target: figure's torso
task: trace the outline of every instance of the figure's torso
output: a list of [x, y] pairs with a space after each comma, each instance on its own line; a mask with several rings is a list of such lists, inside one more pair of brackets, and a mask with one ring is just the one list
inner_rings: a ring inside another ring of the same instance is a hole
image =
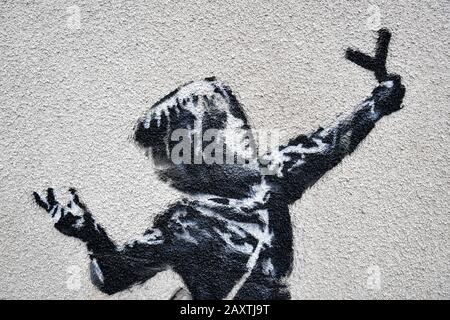
[[[287, 205], [276, 203], [271, 187], [262, 179], [260, 183], [253, 186], [252, 191], [247, 197], [240, 199], [234, 199], [219, 197], [212, 195], [198, 195], [183, 199], [175, 204], [162, 216], [156, 222], [155, 227], [161, 229], [173, 247], [174, 253], [173, 269], [181, 275], [195, 297], [214, 298], [223, 298], [237, 293], [243, 285], [256, 279], [263, 282], [270, 281], [278, 282], [290, 271], [292, 256], [292, 234]], [[211, 290], [215, 296], [209, 296]], [[210, 286], [217, 286], [212, 291]]]

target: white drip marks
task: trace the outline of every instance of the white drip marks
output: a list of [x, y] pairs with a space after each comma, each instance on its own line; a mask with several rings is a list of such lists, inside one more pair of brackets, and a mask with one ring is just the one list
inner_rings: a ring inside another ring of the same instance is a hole
[[[156, 119], [156, 126], [161, 127], [163, 117], [168, 120], [171, 112], [176, 114], [177, 117], [185, 115], [185, 111], [195, 118], [193, 125], [187, 125], [186, 129], [190, 131], [189, 133], [191, 140], [195, 142], [195, 152], [201, 151], [202, 145], [202, 129], [204, 117], [207, 112], [224, 112], [227, 114], [226, 119], [226, 126], [223, 128], [212, 128], [220, 131], [220, 134], [227, 147], [227, 155], [237, 155], [243, 159], [252, 159], [253, 153], [255, 152], [249, 130], [244, 129], [244, 121], [232, 114], [230, 110], [231, 102], [227, 92], [226, 86], [218, 81], [201, 80], [203, 81], [192, 82], [180, 87], [176, 93], [172, 96], [151, 107], [143, 121], [144, 128], [149, 129], [152, 121]], [[220, 90], [222, 94], [215, 92], [216, 88]]]
[[[151, 120], [156, 119], [158, 128], [161, 124], [162, 114], [168, 117], [171, 110], [175, 111], [178, 115], [180, 111], [178, 105], [182, 108], [190, 112], [200, 123], [203, 116], [204, 106], [194, 103], [193, 98], [195, 96], [199, 97], [206, 96], [209, 98], [215, 97], [214, 89], [217, 87], [221, 88], [222, 86], [219, 82], [203, 80], [201, 81], [191, 82], [179, 88], [177, 92], [170, 98], [166, 99], [150, 108], [144, 120], [144, 128], [149, 129]], [[180, 105], [184, 100], [186, 104]]]
[[[243, 208], [250, 209], [254, 208], [262, 224], [240, 222], [225, 218], [218, 214], [213, 210], [202, 207], [201, 212], [207, 216], [212, 216], [225, 222], [230, 233], [225, 233], [215, 228], [216, 233], [226, 242], [228, 246], [239, 252], [249, 254], [249, 258], [246, 264], [247, 271], [242, 276], [236, 283], [225, 298], [225, 300], [229, 300], [233, 299], [245, 283], [248, 278], [251, 274], [258, 261], [261, 251], [264, 246], [270, 246], [274, 235], [269, 231], [269, 213], [267, 209], [256, 209], [256, 207], [267, 202], [270, 196], [270, 187], [263, 178], [261, 183], [253, 186], [250, 196], [241, 200], [237, 199], [229, 199], [229, 206], [235, 208]], [[257, 245], [253, 248], [252, 244], [247, 243], [239, 245], [235, 244], [231, 239], [231, 232], [243, 236], [247, 233], [257, 240]], [[212, 196], [206, 195], [201, 195], [194, 198], [199, 202], [205, 204], [206, 207], [217, 205], [214, 201], [208, 199]]]
[[257, 262], [262, 249], [265, 244], [270, 244], [271, 240], [273, 236], [269, 231], [268, 220], [268, 210], [258, 210], [262, 218], [265, 219], [265, 225], [264, 230], [259, 236], [257, 245], [253, 252], [250, 256], [248, 260], [246, 265], [247, 271], [233, 287], [225, 298], [225, 300], [232, 300], [236, 295], [245, 283], [248, 278], [251, 274]]

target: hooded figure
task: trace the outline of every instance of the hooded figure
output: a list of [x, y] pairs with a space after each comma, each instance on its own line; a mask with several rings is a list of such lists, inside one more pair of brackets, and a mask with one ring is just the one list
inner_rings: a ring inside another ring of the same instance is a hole
[[111, 294], [147, 280], [159, 272], [169, 268], [179, 273], [187, 288], [176, 293], [175, 298], [214, 299], [286, 299], [290, 296], [284, 281], [292, 269], [293, 254], [292, 231], [288, 205], [300, 198], [304, 191], [355, 149], [382, 117], [400, 109], [405, 90], [399, 76], [388, 74], [384, 68], [390, 34], [387, 30], [381, 30], [375, 58], [350, 49], [347, 53], [348, 59], [374, 72], [379, 83], [370, 96], [346, 116], [342, 116], [333, 124], [307, 135], [300, 135], [266, 155], [263, 166], [255, 155], [257, 149], [246, 117], [241, 106], [229, 88], [213, 78], [187, 84], [172, 92], [150, 108], [148, 114], [138, 122], [135, 132], [135, 141], [149, 152], [157, 164], [159, 176], [184, 193], [185, 197], [172, 205], [155, 219], [153, 227], [147, 230], [141, 237], [121, 246], [116, 245], [101, 226], [96, 223], [87, 207], [80, 201], [75, 190], [71, 189], [72, 199], [68, 205], [63, 205], [56, 200], [53, 189], [48, 189], [46, 198], [34, 193], [35, 201], [54, 218], [56, 228], [64, 234], [78, 238], [87, 244], [91, 261], [92, 282], [102, 291]]
[[199, 192], [215, 194], [226, 197], [240, 197], [248, 193], [252, 184], [260, 181], [260, 173], [257, 156], [257, 148], [245, 114], [243, 109], [229, 87], [212, 77], [200, 81], [187, 83], [169, 94], [153, 105], [145, 117], [139, 120], [135, 132], [135, 141], [151, 155], [157, 167], [160, 177], [166, 181], [170, 181], [172, 186], [184, 192], [191, 193]]

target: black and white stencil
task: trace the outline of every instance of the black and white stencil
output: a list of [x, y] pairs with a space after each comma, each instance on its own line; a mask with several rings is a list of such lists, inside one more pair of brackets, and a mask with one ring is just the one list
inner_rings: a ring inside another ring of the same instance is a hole
[[[157, 165], [158, 177], [184, 193], [186, 197], [172, 205], [155, 219], [154, 224], [141, 237], [123, 245], [115, 244], [100, 225], [96, 223], [91, 213], [79, 198], [75, 189], [70, 189], [71, 199], [67, 205], [57, 201], [53, 188], [48, 189], [46, 195], [34, 194], [37, 204], [52, 215], [57, 230], [68, 236], [75, 237], [86, 243], [91, 261], [91, 275], [93, 283], [104, 293], [113, 294], [148, 280], [160, 271], [171, 269], [180, 275], [186, 287], [175, 293], [174, 298], [211, 299], [290, 299], [286, 282], [293, 264], [293, 242], [289, 205], [299, 199], [304, 191], [340, 162], [346, 155], [351, 154], [382, 117], [400, 109], [405, 92], [400, 76], [386, 72], [386, 62], [390, 33], [385, 29], [381, 29], [374, 58], [349, 48], [346, 58], [373, 73], [379, 83], [368, 98], [357, 106], [349, 115], [340, 117], [333, 125], [318, 130], [308, 135], [300, 135], [262, 157], [260, 161], [239, 161], [256, 154], [257, 146], [243, 108], [229, 87], [215, 78], [207, 78], [201, 81], [188, 83], [169, 94], [151, 107], [135, 128], [135, 142], [151, 156]], [[214, 138], [234, 136], [234, 143], [225, 142], [223, 147], [214, 149], [212, 155], [227, 151], [230, 161], [208, 163], [204, 161], [196, 162], [196, 151], [205, 149], [205, 140], [194, 140], [195, 136], [204, 136], [211, 128], [220, 134]], [[192, 149], [191, 153], [178, 150], [181, 137]], [[178, 131], [187, 134], [176, 139]]]

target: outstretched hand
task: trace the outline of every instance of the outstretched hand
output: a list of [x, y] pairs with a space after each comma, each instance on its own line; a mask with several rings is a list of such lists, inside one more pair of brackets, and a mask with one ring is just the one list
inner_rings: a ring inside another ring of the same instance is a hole
[[376, 112], [381, 115], [388, 115], [402, 108], [402, 103], [405, 92], [405, 88], [401, 82], [401, 78], [399, 75], [387, 72], [386, 65], [386, 61], [388, 52], [388, 48], [391, 37], [390, 31], [386, 29], [380, 29], [378, 32], [378, 38], [376, 46], [375, 54], [373, 57], [359, 51], [349, 48], [346, 52], [346, 57], [347, 59], [364, 68], [373, 72], [380, 85], [373, 90], [372, 95], [374, 100]]
[[389, 79], [390, 76], [387, 71], [386, 66], [386, 61], [388, 52], [388, 48], [391, 37], [390, 31], [384, 28], [378, 31], [378, 38], [376, 46], [375, 55], [373, 57], [354, 49], [348, 48], [346, 52], [346, 58], [356, 64], [368, 70], [373, 71], [376, 78], [379, 83], [383, 82]]
[[35, 202], [42, 208], [51, 215], [55, 224], [54, 225], [57, 230], [66, 235], [79, 238], [83, 240], [86, 238], [88, 232], [89, 226], [93, 226], [93, 220], [85, 205], [80, 201], [75, 189], [69, 189], [70, 193], [70, 200], [67, 205], [63, 205], [55, 199], [55, 191], [51, 188], [47, 188], [47, 195], [43, 197], [36, 192], [33, 192]]

